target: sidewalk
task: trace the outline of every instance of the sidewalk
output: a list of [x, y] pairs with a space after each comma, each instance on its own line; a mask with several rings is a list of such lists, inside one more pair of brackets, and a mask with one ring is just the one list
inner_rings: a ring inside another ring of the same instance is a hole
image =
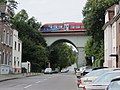
[[0, 75], [0, 82], [8, 80], [16, 79], [21, 78], [33, 76], [40, 75], [40, 73], [23, 73], [25, 74], [21, 73], [23, 74], [12, 74]]

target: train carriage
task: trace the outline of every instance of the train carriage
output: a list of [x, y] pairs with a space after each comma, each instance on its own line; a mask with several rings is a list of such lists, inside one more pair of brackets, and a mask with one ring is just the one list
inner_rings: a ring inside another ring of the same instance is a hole
[[51, 23], [45, 24], [40, 27], [40, 31], [45, 32], [51, 32], [56, 31], [54, 32], [61, 31], [85, 31], [84, 24], [80, 22], [66, 22], [64, 23]]

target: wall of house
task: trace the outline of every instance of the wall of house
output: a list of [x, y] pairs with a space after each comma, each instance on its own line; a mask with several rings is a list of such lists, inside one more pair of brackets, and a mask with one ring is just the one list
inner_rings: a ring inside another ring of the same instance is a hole
[[111, 53], [111, 42], [112, 38], [111, 25], [109, 25], [109, 27], [108, 25], [104, 31], [104, 58], [105, 62], [104, 60], [104, 66], [107, 67], [112, 67], [111, 63], [112, 63], [110, 55]]
[[[117, 55], [116, 54], [116, 23], [115, 21], [112, 25], [112, 39], [111, 46], [112, 44], [111, 51], [112, 49], [111, 54]], [[114, 56], [115, 57], [111, 56], [112, 62], [112, 67], [116, 67], [116, 57]]]
[[118, 67], [120, 67], [120, 17], [117, 21], [116, 36], [117, 36], [116, 40], [116, 44], [117, 44], [116, 50], [118, 57]]
[[0, 19], [0, 68], [1, 66], [0, 70], [1, 72], [0, 73], [3, 74], [8, 74], [10, 71], [12, 59], [12, 38], [11, 38], [13, 34], [11, 33], [13, 33], [12, 29], [11, 29], [9, 24], [6, 24], [4, 21], [3, 23]]
[[12, 60], [13, 60], [12, 63], [13, 73], [21, 73], [21, 59], [22, 47], [22, 43], [18, 38], [18, 31], [17, 30], [13, 30], [13, 48], [12, 52], [13, 50], [12, 55], [13, 53]]

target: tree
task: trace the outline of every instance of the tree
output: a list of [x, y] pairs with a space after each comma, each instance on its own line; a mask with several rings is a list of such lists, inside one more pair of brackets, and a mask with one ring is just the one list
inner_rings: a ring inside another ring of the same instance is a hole
[[27, 21], [30, 26], [31, 26], [35, 29], [39, 29], [41, 25], [41, 23], [37, 22], [38, 21], [34, 18], [36, 17], [33, 17], [31, 18]]
[[17, 3], [18, 5], [17, 1], [13, 0], [3, 0], [7, 2], [6, 4], [8, 9], [7, 10], [8, 15], [9, 13], [10, 18], [11, 18], [15, 15], [15, 11], [13, 10], [17, 9]]
[[39, 29], [34, 28], [32, 24], [36, 24], [36, 22], [32, 22], [31, 24], [28, 23], [29, 19], [27, 18], [29, 18], [27, 12], [25, 10], [21, 10], [18, 14], [16, 14], [12, 21], [13, 27], [14, 28], [17, 30], [18, 30], [20, 40], [22, 41], [22, 61], [27, 62], [25, 61], [29, 61], [31, 62], [32, 70], [33, 71], [35, 71], [34, 69], [38, 69], [36, 71], [39, 72], [42, 70], [40, 69], [44, 69], [45, 63], [45, 61], [46, 63], [48, 59], [47, 50], [46, 46], [47, 46], [46, 42], [41, 34], [38, 30]]
[[2, 3], [6, 1], [7, 0], [0, 0], [0, 3]]
[[[85, 25], [85, 27], [89, 36], [90, 34], [92, 37], [92, 41], [91, 45], [93, 46], [89, 47], [89, 44], [87, 43], [86, 47], [90, 48], [89, 50], [93, 50], [92, 51], [92, 53], [95, 57], [95, 59], [99, 61], [102, 57], [103, 58], [104, 55], [102, 54], [101, 56], [101, 52], [103, 52], [101, 48], [102, 48], [104, 44], [103, 41], [104, 37], [104, 33], [102, 29], [103, 26], [105, 21], [105, 15], [104, 15], [107, 8], [108, 8], [114, 4], [119, 2], [119, 0], [87, 0], [87, 2], [83, 10], [83, 15], [84, 17], [83, 22]], [[90, 56], [91, 58], [90, 54], [87, 53], [87, 58], [88, 56], [87, 60]], [[86, 51], [87, 52], [91, 53], [91, 52], [87, 51], [87, 48]]]
[[23, 9], [21, 11], [17, 13], [14, 17], [14, 20], [19, 21], [27, 21], [29, 16], [28, 16], [27, 12]]
[[14, 0], [0, 0], [0, 6], [3, 8], [0, 8], [4, 10], [1, 10], [2, 13], [6, 13], [5, 14], [2, 18], [4, 17], [7, 22], [9, 22], [15, 14], [15, 11], [13, 10], [17, 9], [17, 5], [18, 3]]
[[49, 57], [52, 69], [53, 68], [60, 67], [60, 69], [64, 68], [73, 64], [74, 62], [75, 64], [76, 59], [76, 55], [72, 49], [73, 48], [69, 46], [65, 43], [60, 43], [52, 47], [52, 50], [50, 50], [50, 57]]

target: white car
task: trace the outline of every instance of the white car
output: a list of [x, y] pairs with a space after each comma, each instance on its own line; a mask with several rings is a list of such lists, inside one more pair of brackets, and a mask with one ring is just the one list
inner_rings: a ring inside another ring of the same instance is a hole
[[52, 69], [50, 68], [46, 68], [44, 72], [44, 74], [52, 74]]
[[120, 76], [117, 77], [111, 80], [110, 84], [107, 86], [106, 90], [120, 90]]
[[104, 74], [98, 78], [91, 84], [86, 85], [84, 86], [84, 90], [106, 90], [107, 87], [112, 79], [116, 77], [120, 76], [120, 71], [112, 71], [108, 72]]
[[103, 74], [107, 72], [116, 70], [120, 70], [119, 68], [106, 68], [102, 69], [94, 70], [87, 74], [81, 78], [79, 79], [77, 84], [80, 84], [78, 86], [81, 88], [83, 88], [85, 85], [90, 84], [97, 78]]
[[61, 70], [61, 73], [66, 73], [70, 70], [67, 68], [65, 68]]

